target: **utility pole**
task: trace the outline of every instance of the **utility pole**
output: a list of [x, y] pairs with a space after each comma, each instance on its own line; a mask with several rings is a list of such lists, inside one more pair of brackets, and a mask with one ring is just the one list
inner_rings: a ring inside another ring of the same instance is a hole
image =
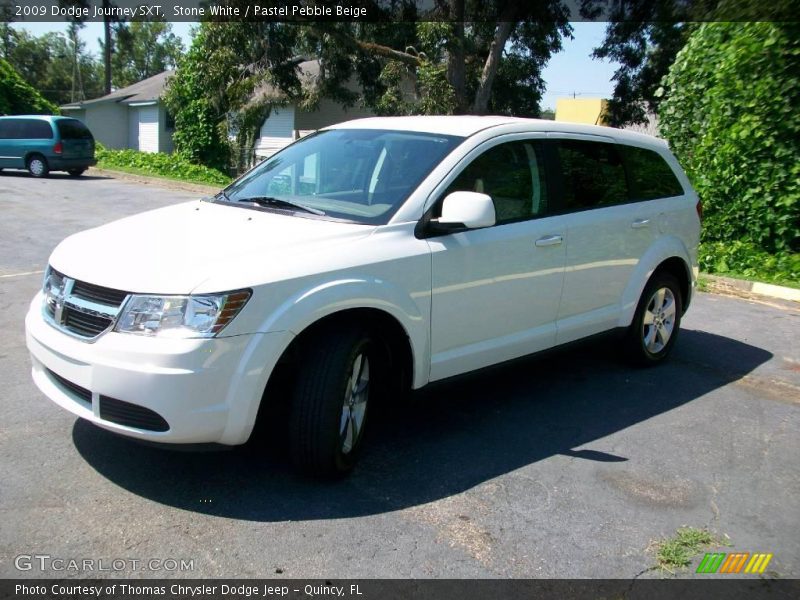
[[102, 0], [104, 33], [104, 82], [105, 94], [111, 93], [111, 59], [112, 47], [111, 24], [111, 19], [109, 15], [111, 5], [110, 0]]

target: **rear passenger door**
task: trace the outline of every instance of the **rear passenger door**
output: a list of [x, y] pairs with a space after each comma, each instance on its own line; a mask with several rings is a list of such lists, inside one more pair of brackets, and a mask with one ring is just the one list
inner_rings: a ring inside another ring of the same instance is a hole
[[557, 342], [561, 344], [614, 328], [617, 324], [622, 309], [621, 298], [636, 265], [655, 239], [657, 231], [658, 205], [654, 202], [632, 202], [622, 153], [610, 139], [588, 136], [563, 136], [552, 141], [551, 148], [557, 158], [557, 171], [560, 175], [557, 212], [561, 213], [566, 233], [566, 263], [563, 291], [559, 309]]

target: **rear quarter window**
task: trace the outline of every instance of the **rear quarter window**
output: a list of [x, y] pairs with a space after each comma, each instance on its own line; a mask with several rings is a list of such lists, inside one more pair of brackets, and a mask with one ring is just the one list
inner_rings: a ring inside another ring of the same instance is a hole
[[631, 146], [619, 145], [618, 147], [623, 156], [628, 171], [631, 188], [631, 196], [633, 200], [639, 200], [643, 201], [682, 195], [684, 191], [674, 172], [662, 156], [653, 150]]

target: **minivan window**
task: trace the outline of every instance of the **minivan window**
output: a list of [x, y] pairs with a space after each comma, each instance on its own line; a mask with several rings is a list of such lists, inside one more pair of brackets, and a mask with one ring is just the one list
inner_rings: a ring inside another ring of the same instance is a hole
[[558, 145], [558, 155], [561, 163], [564, 209], [567, 212], [623, 203], [629, 199], [624, 166], [614, 144], [579, 140], [559, 140]]
[[533, 218], [545, 214], [547, 206], [547, 199], [541, 143], [530, 141], [515, 141], [496, 146], [483, 153], [465, 168], [443, 194], [442, 198], [455, 191], [470, 191], [484, 193], [491, 197], [495, 207], [496, 225]]
[[454, 136], [402, 131], [354, 129], [325, 130], [302, 139], [269, 158], [225, 189], [225, 201], [258, 203], [286, 210], [289, 203], [310, 208], [312, 213], [322, 211], [327, 217], [369, 224], [385, 224], [422, 180], [463, 138]]
[[624, 145], [617, 146], [622, 153], [628, 170], [632, 199], [645, 201], [682, 195], [683, 191], [682, 187], [674, 173], [662, 156], [656, 152], [648, 149]]
[[83, 140], [92, 139], [93, 137], [89, 129], [80, 121], [76, 119], [59, 119], [56, 124], [62, 139], [81, 139]]
[[19, 139], [19, 135], [21, 127], [22, 121], [21, 119], [0, 119], [0, 139]]
[[20, 139], [53, 139], [53, 133], [52, 128], [49, 122], [40, 120], [24, 120], [21, 122], [20, 133]]
[[18, 118], [16, 119], [0, 119], [0, 139], [53, 139], [53, 134], [52, 127], [48, 121], [36, 119], [30, 119]]

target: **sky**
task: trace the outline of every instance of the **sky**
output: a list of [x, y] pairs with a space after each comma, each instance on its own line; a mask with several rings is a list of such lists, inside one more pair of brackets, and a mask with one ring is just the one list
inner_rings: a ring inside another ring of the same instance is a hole
[[[557, 97], [570, 97], [574, 94], [578, 97], [611, 97], [613, 90], [611, 79], [616, 68], [616, 63], [591, 59], [591, 50], [601, 44], [604, 37], [606, 23], [585, 22], [572, 22], [574, 40], [564, 39], [562, 51], [552, 57], [543, 72], [543, 78], [548, 86], [541, 103], [542, 109], [555, 109]], [[102, 23], [87, 23], [81, 34], [82, 39], [86, 42], [88, 51], [99, 56], [100, 50], [98, 39], [102, 37]], [[15, 23], [15, 27], [24, 28], [37, 36], [51, 31], [66, 32], [67, 23], [45, 22], [35, 23], [31, 22], [23, 24]], [[196, 23], [180, 22], [172, 22], [173, 32], [182, 39], [187, 48], [191, 40], [191, 29]]]

